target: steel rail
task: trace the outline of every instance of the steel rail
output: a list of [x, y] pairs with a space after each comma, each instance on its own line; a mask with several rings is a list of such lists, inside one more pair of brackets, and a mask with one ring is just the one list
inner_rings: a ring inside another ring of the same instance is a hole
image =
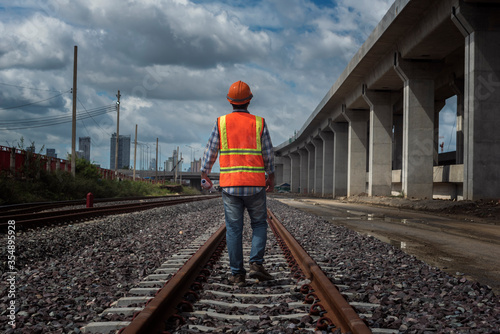
[[179, 204], [215, 198], [219, 195], [201, 196], [163, 201], [141, 202], [134, 204], [129, 203], [125, 204], [111, 206], [73, 209], [38, 213], [32, 213], [8, 216], [8, 218], [2, 218], [0, 225], [0, 230], [6, 230], [8, 225], [8, 220], [12, 220], [16, 221], [16, 228], [20, 229], [38, 227], [61, 222], [76, 221], [87, 220], [108, 215], [140, 211], [162, 206], [166, 206]]
[[165, 330], [165, 322], [177, 312], [177, 305], [182, 301], [184, 296], [191, 286], [195, 281], [202, 270], [207, 264], [217, 249], [224, 245], [226, 228], [224, 223], [210, 238], [179, 270], [163, 287], [138, 315], [137, 314], [131, 323], [120, 332], [122, 334], [141, 334], [160, 333]]
[[[206, 269], [206, 265], [216, 250], [224, 244], [226, 227], [222, 225], [218, 230], [181, 268], [163, 287], [144, 309], [137, 314], [128, 326], [120, 330], [119, 334], [134, 334], [167, 333], [165, 323], [179, 315], [184, 298], [197, 279], [199, 273]], [[317, 329], [326, 322], [329, 330], [340, 328], [343, 333], [350, 332], [354, 334], [367, 334], [372, 332], [354, 310], [342, 296], [316, 263], [306, 252], [295, 239], [278, 220], [272, 212], [268, 210], [269, 224], [278, 240], [285, 244], [287, 251], [295, 264], [297, 263], [304, 277], [310, 280], [309, 286], [313, 292], [317, 303], [310, 308], [311, 315], [316, 307], [322, 309], [320, 319], [317, 325]], [[304, 285], [300, 291], [306, 295], [309, 291], [303, 291]], [[309, 299], [310, 292], [305, 299]]]
[[[26, 203], [6, 205], [0, 206], [0, 219], [6, 217], [13, 215], [29, 213], [68, 206], [86, 205], [86, 199], [79, 199], [75, 200], [58, 201], [44, 202], [40, 202]], [[110, 203], [120, 201], [128, 201], [145, 200], [167, 198], [174, 198], [188, 195], [169, 195], [165, 196], [139, 196], [119, 198], [96, 198], [93, 200], [94, 204], [99, 203]]]
[[342, 332], [350, 331], [354, 334], [366, 334], [373, 333], [339, 292], [335, 285], [331, 282], [318, 265], [307, 253], [298, 242], [286, 229], [271, 211], [268, 209], [268, 222], [272, 229], [277, 232], [290, 250], [297, 263], [306, 277], [311, 281], [310, 285], [314, 289], [314, 293], [318, 298], [324, 311], [323, 317], [329, 318], [336, 326], [341, 328]]

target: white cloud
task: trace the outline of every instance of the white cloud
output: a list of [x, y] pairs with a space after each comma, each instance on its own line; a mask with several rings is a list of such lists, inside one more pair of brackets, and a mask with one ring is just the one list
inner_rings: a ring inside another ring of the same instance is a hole
[[[143, 0], [139, 1], [97, 0], [50, 0], [43, 2], [25, 0], [0, 12], [0, 32], [4, 36], [0, 41], [0, 83], [42, 89], [38, 90], [0, 85], [0, 108], [38, 101], [72, 88], [73, 47], [78, 44], [78, 111], [115, 104], [118, 89], [121, 93], [120, 134], [134, 136], [136, 123], [139, 129], [139, 141], [153, 147], [158, 136], [164, 159], [178, 145], [188, 158], [192, 153], [186, 145], [198, 148], [200, 156], [217, 117], [231, 111], [225, 98], [229, 85], [238, 79], [248, 82], [255, 96], [249, 110], [266, 118], [275, 146], [287, 140], [307, 119], [367, 36], [389, 8], [392, 0], [335, 1], [283, 0], [262, 1], [192, 0]], [[116, 115], [112, 113], [77, 122], [77, 136], [92, 136], [91, 158], [105, 167], [109, 166], [109, 138], [116, 129]], [[34, 140], [38, 146], [55, 147], [63, 157], [71, 145], [70, 123], [55, 126], [22, 130], [2, 131], [0, 137], [1, 144], [18, 140], [22, 136]], [[42, 103], [46, 108], [34, 107], [0, 111], [0, 120], [30, 118], [71, 112], [71, 94], [67, 93], [59, 98]]]
[[67, 31], [71, 29], [58, 19], [44, 16], [40, 14], [36, 14], [19, 23], [13, 22], [2, 25], [0, 32], [3, 36], [1, 46], [0, 69], [23, 68], [27, 68], [37, 70], [55, 70], [65, 66], [68, 60], [66, 54], [61, 48], [61, 44], [69, 39]]

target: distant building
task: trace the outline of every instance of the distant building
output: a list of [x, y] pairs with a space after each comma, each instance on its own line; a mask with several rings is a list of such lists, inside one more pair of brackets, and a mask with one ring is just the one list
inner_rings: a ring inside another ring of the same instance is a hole
[[156, 159], [154, 158], [153, 157], [150, 161], [149, 170], [156, 170]]
[[85, 159], [85, 152], [81, 150], [77, 150], [79, 151], [76, 151], [76, 157], [80, 159]]
[[79, 152], [82, 152], [81, 156], [79, 153], [78, 157], [82, 158], [90, 162], [90, 154], [91, 138], [89, 137], [79, 137]]
[[196, 172], [200, 172], [201, 166], [201, 157], [199, 160], [195, 160], [191, 162], [191, 164], [190, 171], [196, 173]]
[[165, 161], [165, 171], [170, 172], [173, 168], [173, 157], [169, 157], [168, 160]]
[[[118, 169], [130, 167], [130, 157], [131, 135], [125, 136], [119, 135], [118, 158]], [[114, 133], [110, 140], [110, 169], [114, 170], [115, 166], [116, 139], [116, 133]]]
[[49, 148], [47, 148], [46, 151], [46, 156], [49, 157], [53, 158], [57, 158], [57, 153], [56, 155], [55, 149]]

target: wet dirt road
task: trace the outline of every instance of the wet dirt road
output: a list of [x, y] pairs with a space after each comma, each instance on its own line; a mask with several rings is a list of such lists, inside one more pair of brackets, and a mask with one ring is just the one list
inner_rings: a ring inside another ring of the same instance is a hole
[[492, 287], [496, 294], [500, 294], [500, 221], [484, 222], [476, 220], [465, 220], [461, 218], [445, 217], [434, 214], [388, 207], [380, 207], [361, 204], [347, 203], [338, 200], [322, 199], [290, 198], [274, 198], [288, 205], [319, 216], [335, 224], [345, 226], [366, 235], [370, 235], [400, 248], [407, 253], [412, 255], [432, 266], [436, 266], [450, 274], [456, 276], [464, 277]]

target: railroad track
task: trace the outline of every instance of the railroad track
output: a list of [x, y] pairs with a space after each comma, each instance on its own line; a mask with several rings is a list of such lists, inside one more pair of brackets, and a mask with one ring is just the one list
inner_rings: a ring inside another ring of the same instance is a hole
[[[244, 287], [232, 286], [228, 280], [229, 266], [225, 242], [225, 225], [221, 226], [217, 231], [207, 231], [184, 250], [171, 258], [135, 288], [131, 289], [127, 296], [118, 300], [101, 314], [102, 321], [91, 323], [80, 329], [85, 333], [111, 333], [118, 332], [122, 334], [143, 333], [180, 333], [241, 331], [252, 332], [271, 332], [277, 328], [297, 333], [319, 330], [324, 332], [364, 334], [373, 332], [349, 304], [318, 265], [304, 250], [269, 210], [269, 233], [265, 266], [274, 277], [272, 281], [261, 282], [249, 279]], [[368, 310], [371, 306], [358, 303], [355, 308]], [[248, 240], [245, 244], [247, 259], [250, 247]], [[369, 313], [362, 316], [369, 317]]]
[[[66, 207], [77, 206], [86, 206], [86, 199], [78, 199], [76, 200], [56, 201], [13, 204], [0, 206], [0, 218], [4, 218], [6, 216], [38, 212]], [[121, 198], [95, 198], [93, 201], [94, 204], [100, 204], [129, 201], [154, 200], [180, 197], [185, 195], [168, 195], [166, 196], [140, 196]]]
[[209, 199], [219, 196], [217, 195], [210, 195], [208, 196], [193, 196], [157, 201], [143, 202], [145, 201], [139, 201], [123, 204], [98, 207], [70, 209], [52, 211], [21, 213], [12, 213], [8, 212], [0, 214], [0, 231], [7, 230], [9, 221], [15, 221], [17, 230], [32, 228], [36, 228], [54, 224], [79, 222], [109, 215], [126, 213], [145, 210], [163, 206], [167, 206]]

